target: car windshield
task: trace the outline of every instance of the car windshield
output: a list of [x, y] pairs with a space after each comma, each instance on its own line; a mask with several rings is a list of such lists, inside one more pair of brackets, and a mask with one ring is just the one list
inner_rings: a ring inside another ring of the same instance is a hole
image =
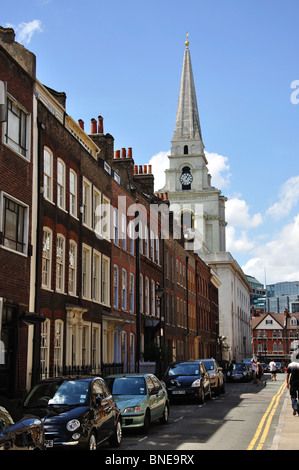
[[168, 375], [187, 375], [185, 376], [194, 375], [199, 375], [200, 373], [200, 366], [197, 362], [197, 364], [178, 364], [170, 368], [168, 372]]
[[236, 370], [240, 370], [242, 371], [247, 370], [246, 365], [241, 363], [236, 363], [238, 364], [233, 364], [233, 369]]
[[24, 401], [24, 406], [30, 408], [47, 406], [48, 405], [82, 405], [87, 404], [88, 393], [89, 387], [89, 383], [84, 380], [75, 380], [73, 381], [61, 381], [45, 382], [35, 386]]
[[106, 381], [113, 395], [146, 395], [146, 388], [145, 381], [143, 377], [119, 377], [113, 378], [111, 377], [106, 379]]
[[206, 367], [206, 368], [209, 372], [209, 370], [214, 370], [215, 366], [214, 367], [214, 362], [211, 360], [204, 360], [202, 361]]

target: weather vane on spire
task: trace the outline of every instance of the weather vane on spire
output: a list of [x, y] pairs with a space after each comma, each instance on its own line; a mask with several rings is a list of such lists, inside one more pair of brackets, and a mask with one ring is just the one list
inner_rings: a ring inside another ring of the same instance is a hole
[[189, 43], [188, 38], [189, 34], [187, 31], [186, 35], [186, 39], [185, 44], [187, 48], [189, 45]]

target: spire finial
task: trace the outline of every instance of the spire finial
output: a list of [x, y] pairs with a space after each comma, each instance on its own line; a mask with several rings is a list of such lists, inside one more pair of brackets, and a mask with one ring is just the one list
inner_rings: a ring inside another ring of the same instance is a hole
[[189, 43], [188, 38], [189, 34], [187, 31], [186, 35], [186, 39], [185, 44], [188, 49]]

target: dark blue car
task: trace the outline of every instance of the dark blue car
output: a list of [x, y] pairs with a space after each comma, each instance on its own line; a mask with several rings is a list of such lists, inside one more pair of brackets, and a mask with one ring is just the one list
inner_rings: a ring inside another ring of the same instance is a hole
[[77, 377], [60, 377], [47, 379], [41, 382], [32, 389], [22, 403], [22, 412], [32, 412], [35, 416], [39, 416], [43, 423], [45, 434], [45, 444], [47, 449], [63, 448], [96, 450], [98, 445], [108, 440], [112, 447], [120, 446], [122, 439], [121, 417], [120, 412], [104, 380], [100, 377], [75, 376]]

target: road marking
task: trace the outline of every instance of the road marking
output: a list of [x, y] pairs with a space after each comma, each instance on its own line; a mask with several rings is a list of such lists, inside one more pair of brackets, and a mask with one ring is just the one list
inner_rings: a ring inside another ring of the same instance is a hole
[[259, 442], [257, 446], [256, 450], [261, 450], [268, 434], [271, 422], [277, 407], [282, 394], [284, 392], [286, 385], [285, 381], [281, 386], [278, 391], [273, 397], [268, 408], [267, 409], [261, 420], [253, 438], [247, 450], [253, 450], [254, 447], [262, 431], [265, 422], [268, 415], [268, 417], [263, 433]]

